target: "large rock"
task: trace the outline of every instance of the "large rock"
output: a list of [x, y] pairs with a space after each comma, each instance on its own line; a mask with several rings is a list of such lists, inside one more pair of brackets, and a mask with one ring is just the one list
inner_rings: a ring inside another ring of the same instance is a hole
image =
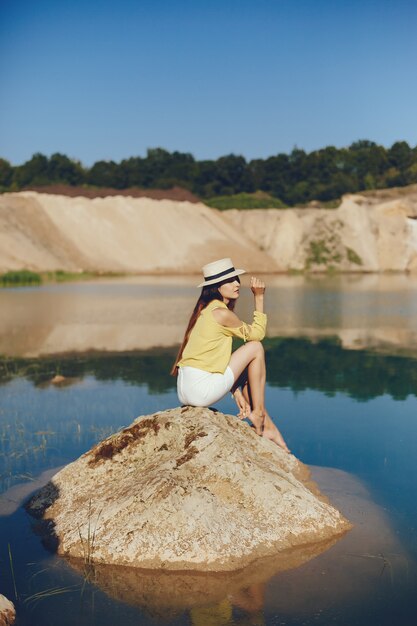
[[15, 622], [16, 615], [15, 608], [12, 602], [5, 597], [4, 595], [0, 594], [0, 626], [12, 626]]
[[[336, 607], [368, 607], [370, 598], [384, 596], [386, 606], [396, 593], [399, 584], [411, 585], [416, 579], [417, 565], [411, 561], [406, 547], [402, 545], [383, 508], [372, 501], [372, 496], [359, 478], [336, 469], [312, 467], [312, 473], [324, 491], [354, 523], [354, 528], [340, 540], [336, 537], [329, 542], [299, 547], [260, 559], [244, 568], [230, 572], [206, 572], [151, 570], [121, 566], [97, 565], [87, 567], [79, 560], [69, 562], [105, 593], [119, 601], [144, 609], [160, 624], [177, 619], [176, 623], [188, 623], [183, 612], [200, 608], [211, 616], [211, 621], [202, 619], [197, 623], [225, 623], [215, 618], [218, 607], [226, 605], [245, 611], [255, 608], [252, 602], [263, 598], [268, 614], [284, 616], [286, 623], [310, 623], [312, 615], [328, 615]], [[240, 613], [243, 624], [261, 624], [252, 616], [251, 620]]]
[[255, 559], [303, 545], [326, 541], [344, 533], [350, 526], [340, 513], [327, 503], [308, 479], [308, 471], [294, 456], [288, 455], [268, 440], [258, 437], [250, 427], [233, 416], [202, 408], [183, 407], [138, 418], [132, 425], [102, 442], [58, 473], [27, 505], [29, 512], [46, 520], [49, 534], [54, 536], [57, 549], [60, 554], [95, 562], [155, 569], [222, 571], [241, 568]]

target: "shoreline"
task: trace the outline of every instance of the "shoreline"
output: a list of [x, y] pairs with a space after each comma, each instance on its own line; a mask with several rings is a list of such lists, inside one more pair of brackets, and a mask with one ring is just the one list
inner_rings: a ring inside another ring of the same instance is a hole
[[[97, 281], [142, 278], [191, 278], [201, 278], [201, 272], [185, 272], [160, 270], [141, 272], [122, 272], [81, 270], [80, 272], [67, 272], [62, 270], [46, 271], [34, 271], [28, 268], [20, 270], [7, 270], [0, 273], [0, 289], [12, 289], [28, 287], [41, 287], [47, 285], [57, 285], [65, 283], [85, 283]], [[279, 278], [292, 277], [310, 278], [357, 277], [376, 276], [404, 276], [417, 277], [417, 272], [409, 270], [387, 270], [375, 271], [367, 270], [361, 271], [352, 269], [348, 270], [323, 270], [317, 269], [315, 270], [303, 270], [269, 271], [254, 272], [258, 277]], [[33, 273], [37, 278], [33, 281], [19, 280], [15, 283], [7, 281], [7, 275], [11, 273], [21, 274], [26, 272]]]

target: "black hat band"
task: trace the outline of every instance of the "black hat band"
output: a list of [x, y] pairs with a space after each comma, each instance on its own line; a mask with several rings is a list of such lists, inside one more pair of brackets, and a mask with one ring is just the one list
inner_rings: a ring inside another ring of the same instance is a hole
[[206, 281], [216, 279], [221, 277], [231, 272], [235, 271], [235, 269], [232, 265], [232, 267], [226, 270], [214, 275], [204, 277]]

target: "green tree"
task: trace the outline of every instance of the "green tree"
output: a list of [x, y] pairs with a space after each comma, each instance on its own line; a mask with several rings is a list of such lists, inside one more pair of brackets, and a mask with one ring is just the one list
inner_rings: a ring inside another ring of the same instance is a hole
[[[162, 165], [159, 169], [159, 175], [154, 180], [154, 187], [168, 188], [177, 185], [184, 187], [190, 188], [196, 173], [195, 161], [193, 156], [188, 153], [181, 153], [176, 151], [172, 153], [167, 153], [163, 156]], [[150, 162], [151, 167], [154, 167], [154, 156]], [[159, 165], [159, 160], [156, 161]]]
[[252, 177], [254, 188], [260, 190], [270, 192], [276, 197], [282, 200], [286, 198], [290, 182], [290, 163], [288, 155], [282, 153], [264, 160], [258, 159], [250, 162], [249, 167]]
[[162, 178], [163, 178], [170, 165], [170, 154], [167, 150], [160, 148], [151, 148], [147, 150], [147, 155], [144, 161], [145, 177], [145, 187], [157, 187], [157, 181]]
[[206, 198], [218, 195], [221, 195], [220, 186], [218, 179], [218, 175], [217, 162], [210, 160], [205, 160], [197, 163], [196, 170], [196, 176], [194, 180], [193, 189], [194, 193]]
[[406, 184], [416, 184], [417, 182], [417, 160], [406, 170], [405, 175]]
[[13, 168], [7, 160], [0, 158], [0, 189], [4, 189], [8, 188], [12, 184], [13, 176]]
[[413, 152], [407, 142], [403, 141], [399, 141], [394, 143], [388, 151], [388, 160], [392, 167], [397, 168], [399, 171], [403, 172], [412, 164], [413, 160]]
[[350, 161], [353, 173], [357, 176], [359, 189], [369, 188], [369, 180], [374, 187], [383, 187], [383, 177], [384, 173], [389, 166], [389, 160], [385, 148], [367, 140], [361, 140], [354, 143], [350, 146]]
[[58, 182], [74, 186], [82, 184], [85, 182], [85, 172], [79, 162], [71, 160], [65, 155], [59, 153], [55, 153], [50, 157], [48, 167], [48, 173], [50, 182]]
[[271, 195], [288, 205], [307, 203], [311, 200], [329, 201], [340, 197], [345, 193], [353, 193], [361, 190], [405, 185], [417, 182], [417, 147], [412, 148], [404, 141], [397, 141], [388, 150], [369, 140], [358, 140], [345, 149], [330, 146], [308, 153], [296, 147], [288, 154], [281, 153], [266, 159], [256, 159], [247, 163], [244, 157], [231, 154], [212, 160], [196, 161], [190, 153], [170, 152], [160, 147], [148, 149], [146, 157], [132, 157], [119, 162], [99, 160], [87, 171], [81, 164], [60, 153], [53, 154], [50, 158], [38, 153], [21, 166], [13, 167], [4, 159], [0, 159], [0, 190], [24, 188], [29, 185], [45, 185], [55, 183], [78, 185], [87, 182], [98, 187], [110, 187], [118, 189], [137, 186], [144, 188], [168, 188], [176, 185], [190, 189], [203, 198], [241, 194], [250, 194], [258, 190]]
[[48, 168], [48, 160], [46, 156], [40, 153], [35, 153], [31, 159], [20, 166], [16, 167], [14, 171], [13, 180], [19, 189], [31, 185], [46, 185], [51, 182], [49, 177]]
[[87, 177], [87, 182], [98, 187], [109, 187], [117, 189], [122, 189], [126, 187], [126, 181], [120, 166], [113, 161], [97, 161], [89, 171]]
[[218, 194], [232, 194], [242, 192], [251, 192], [255, 190], [251, 174], [244, 157], [232, 154], [219, 158], [216, 163], [217, 167], [218, 189]]
[[146, 187], [146, 168], [144, 164], [144, 159], [140, 157], [131, 157], [131, 158], [124, 160], [120, 163], [120, 170], [125, 181], [127, 188], [132, 187]]

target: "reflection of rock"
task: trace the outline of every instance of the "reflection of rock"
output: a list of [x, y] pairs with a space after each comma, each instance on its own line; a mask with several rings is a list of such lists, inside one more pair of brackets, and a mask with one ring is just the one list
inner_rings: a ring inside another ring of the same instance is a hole
[[68, 377], [61, 375], [55, 375], [52, 379], [41, 384], [39, 386], [44, 388], [50, 385], [54, 385], [55, 387], [60, 388], [69, 387], [73, 385], [77, 385], [80, 381], [80, 377]]
[[306, 468], [298, 461], [267, 440], [260, 438], [246, 425], [235, 418], [207, 409], [184, 407], [140, 418], [129, 427], [105, 440], [57, 474], [28, 504], [29, 511], [48, 520], [56, 535], [59, 554], [107, 563], [152, 569], [226, 571], [244, 567], [253, 560], [306, 544], [316, 543], [338, 536], [350, 527], [345, 519], [320, 497], [309, 482]]
[[[327, 616], [327, 623], [332, 623], [332, 616], [359, 611], [362, 616], [365, 610], [376, 619], [371, 623], [384, 623], [375, 617], [378, 610], [383, 616], [384, 604], [398, 606], [398, 594], [409, 589], [414, 597], [416, 566], [399, 541], [388, 521], [384, 510], [373, 502], [364, 485], [355, 477], [339, 470], [327, 468], [313, 468], [313, 476], [324, 491], [354, 523], [354, 528], [340, 540], [329, 544], [306, 546], [256, 561], [242, 570], [224, 573], [202, 572], [148, 571], [130, 567], [98, 565], [88, 569], [89, 579], [110, 596], [117, 600], [145, 610], [154, 617], [162, 620], [177, 619], [184, 610], [189, 609], [192, 624], [229, 624], [232, 607], [238, 607], [242, 620], [235, 614], [233, 624], [257, 624], [253, 617], [257, 610], [262, 614], [282, 616], [280, 621], [287, 623], [286, 617], [298, 618], [297, 623], [316, 615]], [[70, 559], [70, 564], [85, 575], [86, 570], [83, 561]]]
[[50, 382], [55, 385], [60, 385], [64, 383], [65, 383], [66, 379], [64, 376], [56, 374], [53, 378], [52, 378]]
[[[145, 570], [131, 567], [104, 565], [94, 565], [89, 571], [89, 579], [109, 595], [120, 601], [143, 608], [153, 614], [173, 614], [197, 606], [203, 606], [220, 602], [228, 595], [237, 595], [242, 589], [255, 584], [263, 583], [279, 572], [295, 568], [315, 557], [333, 545], [338, 539], [334, 538], [329, 540], [288, 550], [253, 562], [246, 568], [230, 572], [198, 572], [151, 570]], [[83, 561], [71, 559], [69, 564], [85, 575], [85, 565]]]
[[0, 593], [0, 626], [12, 626], [15, 622], [16, 614], [15, 609], [13, 603]]

